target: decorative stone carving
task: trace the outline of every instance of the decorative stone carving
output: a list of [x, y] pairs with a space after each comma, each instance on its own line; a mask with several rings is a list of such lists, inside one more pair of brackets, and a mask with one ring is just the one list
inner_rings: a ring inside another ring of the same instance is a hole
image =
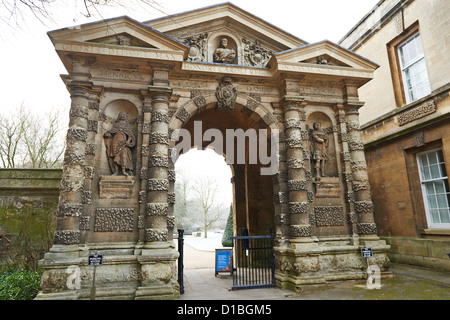
[[290, 119], [285, 119], [285, 129], [296, 128], [301, 128], [301, 123], [300, 119], [294, 118], [288, 118]]
[[168, 170], [168, 180], [171, 182], [175, 182], [176, 178], [175, 170]]
[[183, 108], [176, 113], [176, 118], [177, 118], [184, 123], [185, 122], [189, 119], [191, 115], [190, 114], [188, 111]]
[[228, 48], [228, 39], [224, 37], [220, 40], [220, 44], [219, 46], [215, 51], [213, 55], [213, 62], [220, 63], [228, 63], [226, 64], [232, 63], [236, 56], [236, 51], [233, 49]]
[[86, 231], [90, 230], [90, 216], [81, 216], [79, 220], [79, 229], [82, 230]]
[[168, 214], [168, 204], [166, 203], [147, 203], [146, 206], [146, 211], [147, 215], [152, 216], [167, 216]]
[[269, 50], [264, 49], [261, 45], [259, 40], [255, 40], [253, 43], [245, 38], [242, 38], [242, 42], [244, 43], [244, 56], [245, 64], [251, 66], [262, 67], [266, 66], [268, 62], [271, 58], [273, 56], [273, 52]]
[[165, 242], [168, 240], [167, 229], [146, 229], [145, 238], [146, 241], [149, 242]]
[[87, 133], [85, 129], [75, 128], [69, 128], [67, 132], [67, 138], [70, 140], [76, 140], [85, 142], [87, 138]]
[[306, 191], [308, 190], [307, 186], [307, 182], [303, 180], [289, 180], [288, 183], [288, 190], [291, 191]]
[[435, 112], [436, 112], [436, 105], [433, 99], [411, 109], [398, 114], [398, 122], [399, 126], [402, 126], [408, 123], [424, 117]]
[[275, 215], [275, 223], [278, 225], [289, 225], [290, 223], [289, 215], [285, 214], [278, 214], [280, 215]]
[[83, 204], [67, 203], [63, 203], [59, 202], [58, 209], [56, 213], [56, 216], [61, 217], [78, 217], [82, 215], [83, 211]]
[[304, 168], [305, 164], [304, 161], [297, 158], [289, 158], [287, 161], [287, 167], [290, 169], [297, 169]]
[[152, 110], [152, 113], [151, 111], [152, 116], [151, 121], [154, 122], [162, 122], [169, 123], [170, 117], [169, 119], [168, 111], [156, 110]]
[[357, 230], [358, 234], [363, 235], [376, 235], [377, 233], [377, 228], [375, 223], [357, 223]]
[[370, 185], [368, 181], [353, 181], [352, 186], [353, 186], [353, 190], [356, 192], [363, 190], [368, 190], [370, 187]]
[[242, 113], [247, 116], [250, 117], [255, 110], [258, 105], [258, 102], [254, 100], [250, 99], [247, 102], [246, 106], [241, 110]]
[[373, 211], [373, 205], [372, 201], [356, 201], [355, 204], [355, 209], [356, 213], [364, 213], [368, 212]]
[[343, 207], [339, 206], [317, 206], [314, 208], [315, 222], [316, 226], [340, 226], [344, 225], [344, 214]]
[[175, 224], [175, 216], [168, 216], [167, 219], [167, 224], [168, 228], [174, 228]]
[[291, 228], [291, 237], [307, 237], [311, 236], [311, 225], [292, 225]]
[[81, 235], [80, 231], [64, 230], [59, 230], [61, 231], [56, 231], [54, 234], [53, 244], [58, 245], [69, 245], [78, 244], [80, 240], [80, 235]]
[[188, 61], [206, 61], [206, 46], [208, 35], [208, 33], [204, 33], [202, 34], [196, 35], [185, 38], [183, 42], [187, 45], [191, 47], [190, 48], [188, 55]]
[[133, 231], [134, 225], [134, 209], [130, 208], [97, 208], [95, 214], [94, 231], [99, 232], [122, 232]]
[[235, 104], [237, 95], [237, 89], [232, 85], [230, 77], [224, 77], [222, 81], [219, 85], [216, 90], [216, 94], [217, 102], [215, 109], [217, 111], [228, 112], [234, 109]]
[[168, 199], [168, 203], [171, 204], [175, 204], [176, 199], [175, 194], [175, 192], [169, 192], [167, 195]]
[[153, 144], [159, 143], [160, 144], [169, 144], [169, 135], [158, 132], [152, 132], [150, 135], [150, 143]]
[[168, 166], [168, 157], [158, 156], [153, 155], [155, 156], [149, 156], [149, 166], [152, 167], [163, 167], [167, 168]]
[[105, 133], [104, 138], [109, 165], [113, 175], [118, 175], [121, 169], [123, 174], [127, 176], [133, 173], [133, 166], [132, 155], [130, 149], [134, 147], [136, 143], [136, 140], [128, 120], [128, 116], [126, 112], [120, 112], [116, 121], [112, 129]]
[[149, 179], [148, 182], [148, 190], [151, 191], [168, 191], [168, 187], [169, 185], [168, 180], [164, 179]]
[[362, 142], [350, 141], [349, 143], [348, 141], [348, 146], [350, 151], [353, 151], [364, 150], [364, 144]]
[[88, 127], [87, 125], [88, 131], [92, 131], [96, 133], [98, 132], [98, 121], [92, 120], [88, 120]]
[[425, 145], [424, 132], [425, 131], [419, 131], [415, 133], [414, 134], [414, 139], [415, 145], [416, 147], [420, 147]]
[[289, 202], [289, 213], [292, 214], [305, 214], [309, 212], [309, 209], [310, 207], [308, 202]]

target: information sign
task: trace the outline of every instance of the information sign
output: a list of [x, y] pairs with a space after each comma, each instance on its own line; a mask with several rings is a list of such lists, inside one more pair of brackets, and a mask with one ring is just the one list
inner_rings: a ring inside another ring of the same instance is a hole
[[373, 252], [372, 248], [361, 248], [361, 253], [363, 258], [368, 258], [373, 257]]
[[99, 254], [88, 255], [88, 265], [91, 266], [98, 266], [103, 264], [103, 255]]
[[216, 277], [219, 272], [226, 272], [232, 274], [232, 249], [230, 248], [223, 248], [219, 249], [216, 249], [216, 261], [215, 265], [216, 265], [215, 273]]

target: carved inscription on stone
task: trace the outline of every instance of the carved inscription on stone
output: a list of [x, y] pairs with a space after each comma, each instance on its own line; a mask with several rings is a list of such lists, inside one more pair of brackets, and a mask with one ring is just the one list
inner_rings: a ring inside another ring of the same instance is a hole
[[113, 199], [129, 199], [132, 195], [134, 183], [134, 178], [130, 176], [100, 176], [99, 187], [100, 194], [99, 195], [100, 198]]
[[122, 232], [133, 231], [134, 219], [134, 209], [130, 208], [97, 208], [95, 214], [95, 219], [94, 230], [97, 232]]

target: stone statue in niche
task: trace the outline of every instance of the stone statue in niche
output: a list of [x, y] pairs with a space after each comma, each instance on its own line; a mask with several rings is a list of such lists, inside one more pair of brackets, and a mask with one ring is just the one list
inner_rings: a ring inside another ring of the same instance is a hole
[[136, 144], [136, 140], [128, 120], [128, 116], [126, 112], [120, 112], [116, 121], [114, 124], [112, 129], [105, 133], [104, 138], [109, 165], [113, 175], [119, 175], [121, 171], [123, 175], [128, 176], [133, 173], [133, 166], [131, 150]]
[[220, 41], [220, 46], [215, 51], [213, 55], [213, 61], [219, 63], [230, 63], [235, 59], [236, 55], [236, 51], [233, 49], [227, 48], [228, 46], [228, 39], [223, 37]]
[[325, 171], [326, 163], [328, 159], [328, 150], [329, 140], [325, 133], [321, 130], [321, 124], [318, 120], [313, 123], [313, 129], [310, 134], [311, 159], [312, 159], [314, 165], [315, 173], [316, 177], [325, 177]]

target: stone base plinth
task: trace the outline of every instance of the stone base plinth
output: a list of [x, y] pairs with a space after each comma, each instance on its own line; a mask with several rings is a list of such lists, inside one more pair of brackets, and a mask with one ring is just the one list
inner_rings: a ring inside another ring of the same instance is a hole
[[[144, 250], [131, 243], [111, 243], [79, 246], [75, 252], [74, 246], [70, 246], [73, 254], [69, 255], [60, 248], [55, 252], [48, 253], [44, 259], [39, 262], [44, 271], [41, 281], [41, 290], [35, 300], [88, 300], [93, 298], [97, 300], [126, 300], [145, 299], [150, 300], [177, 299], [180, 295], [176, 271], [176, 260], [179, 254], [169, 242], [162, 248], [148, 249]], [[103, 264], [95, 268], [95, 295], [93, 296], [92, 288], [94, 276], [94, 266], [88, 266], [88, 255], [94, 253], [103, 254]]]
[[[367, 260], [361, 256], [361, 248], [367, 245], [363, 240], [358, 243], [347, 241], [332, 241], [320, 242], [312, 243], [295, 243], [289, 247], [285, 248], [275, 248], [276, 264], [276, 272], [275, 277], [278, 288], [300, 291], [302, 286], [316, 284], [323, 284], [331, 281], [352, 280], [363, 279], [367, 278]], [[371, 240], [368, 244], [372, 247], [374, 256], [368, 260], [370, 265], [376, 265], [380, 268], [381, 274], [381, 279], [393, 276], [389, 271], [389, 261], [387, 254], [390, 246], [386, 245], [386, 241], [379, 240]]]

